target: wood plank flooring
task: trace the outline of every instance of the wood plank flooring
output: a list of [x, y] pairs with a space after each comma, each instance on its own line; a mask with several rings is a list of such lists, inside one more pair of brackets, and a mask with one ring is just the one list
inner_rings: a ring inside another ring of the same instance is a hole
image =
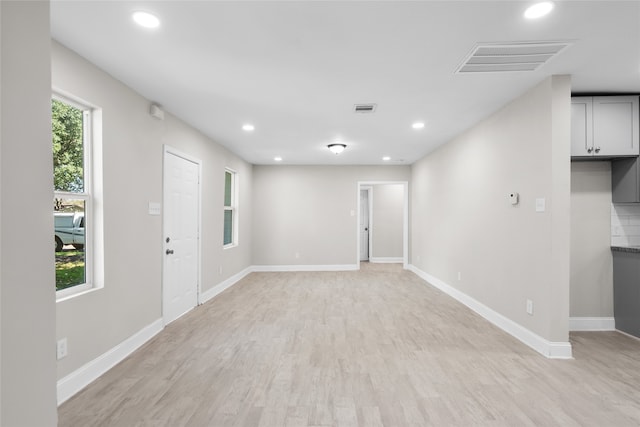
[[359, 272], [253, 273], [227, 291], [167, 326], [163, 332], [59, 408], [59, 426], [70, 426], [424, 426], [640, 426], [640, 341], [613, 332], [571, 334], [575, 360], [547, 360], [398, 265], [364, 264]]

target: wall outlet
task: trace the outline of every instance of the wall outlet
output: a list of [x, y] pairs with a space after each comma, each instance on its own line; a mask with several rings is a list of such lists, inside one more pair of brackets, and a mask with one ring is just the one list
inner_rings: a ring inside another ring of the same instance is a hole
[[458, 272], [457, 275], [457, 280], [460, 281], [461, 281], [461, 272]]
[[533, 315], [533, 301], [529, 299], [527, 299], [526, 302], [526, 310], [527, 314], [532, 315]]
[[67, 356], [68, 352], [67, 342], [67, 338], [63, 338], [57, 341], [57, 347], [56, 352], [57, 356], [57, 360], [59, 360]]

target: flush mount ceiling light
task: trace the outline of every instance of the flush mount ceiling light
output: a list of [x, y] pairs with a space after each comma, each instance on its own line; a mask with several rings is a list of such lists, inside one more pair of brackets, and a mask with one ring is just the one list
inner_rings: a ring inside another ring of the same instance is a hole
[[274, 156], [274, 161], [279, 162], [283, 160], [282, 157], [278, 156], [276, 156], [275, 158]]
[[385, 156], [381, 159], [384, 161], [389, 161], [392, 159], [388, 156]]
[[334, 144], [330, 144], [326, 147], [328, 147], [330, 151], [337, 155], [344, 151], [345, 147], [346, 149], [346, 144], [338, 143], [332, 143]]
[[524, 14], [525, 18], [530, 19], [536, 19], [545, 16], [553, 10], [554, 6], [553, 2], [549, 1], [545, 1], [547, 2], [542, 2], [534, 4], [525, 10]]
[[412, 124], [412, 128], [415, 129], [420, 129], [424, 128], [425, 124], [422, 122], [416, 122]]
[[141, 11], [138, 11], [133, 13], [132, 17], [135, 22], [139, 25], [145, 28], [150, 28], [150, 29], [159, 27], [160, 21], [158, 17], [150, 13]]
[[242, 127], [243, 130], [249, 132], [253, 131], [255, 129], [254, 125], [250, 124], [244, 124]]

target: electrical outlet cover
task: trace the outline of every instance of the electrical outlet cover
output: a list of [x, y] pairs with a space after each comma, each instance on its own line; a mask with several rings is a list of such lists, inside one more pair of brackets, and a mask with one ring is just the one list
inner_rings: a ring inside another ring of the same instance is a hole
[[57, 356], [57, 360], [59, 360], [67, 356], [68, 352], [67, 344], [67, 340], [68, 339], [64, 338], [57, 341], [57, 348], [56, 352]]

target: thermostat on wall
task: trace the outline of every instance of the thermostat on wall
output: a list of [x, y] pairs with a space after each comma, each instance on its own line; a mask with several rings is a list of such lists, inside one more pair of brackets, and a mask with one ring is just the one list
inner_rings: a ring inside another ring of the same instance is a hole
[[509, 200], [512, 205], [517, 205], [519, 201], [519, 194], [516, 192], [513, 192], [509, 193]]

